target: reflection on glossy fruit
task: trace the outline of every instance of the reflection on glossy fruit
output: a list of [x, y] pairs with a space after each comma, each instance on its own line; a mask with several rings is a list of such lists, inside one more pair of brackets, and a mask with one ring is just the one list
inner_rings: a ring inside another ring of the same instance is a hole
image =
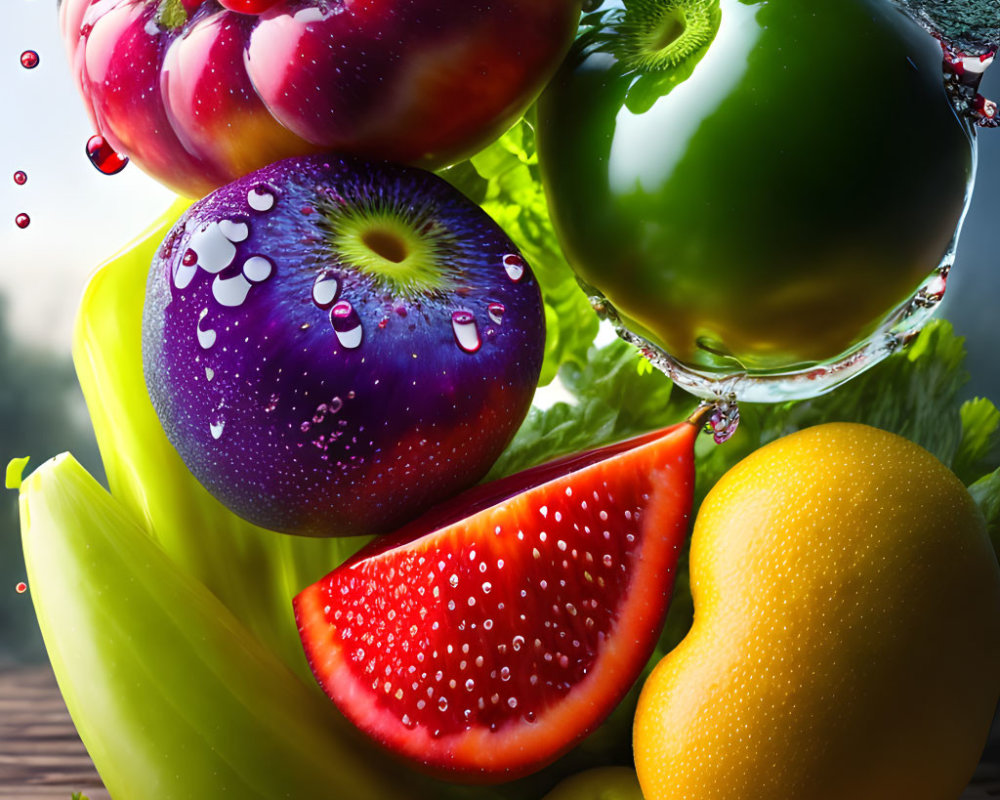
[[909, 297], [944, 257], [962, 215], [972, 171], [972, 139], [951, 108], [943, 86], [940, 45], [888, 4], [877, 0], [769, 0], [686, 0], [674, 4], [630, 3], [626, 12], [610, 0], [591, 22], [539, 103], [539, 157], [554, 222], [569, 260], [583, 281], [605, 295], [632, 329], [687, 364], [710, 371], [777, 370], [831, 359], [872, 333], [886, 313]]
[[74, 74], [97, 131], [144, 170], [181, 194], [197, 197], [252, 170], [283, 157], [329, 149], [431, 167], [454, 162], [474, 152], [512, 124], [542, 88], [569, 45], [579, 14], [579, 0], [498, 0], [484, 5], [456, 0], [396, 0], [346, 3], [323, 0], [227, 0], [224, 7], [214, 0], [142, 0], [117, 4], [94, 0], [62, 0], [61, 26]]

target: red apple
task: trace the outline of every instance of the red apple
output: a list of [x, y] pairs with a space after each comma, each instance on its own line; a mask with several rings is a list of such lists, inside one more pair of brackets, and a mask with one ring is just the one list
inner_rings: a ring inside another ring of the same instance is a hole
[[96, 128], [113, 147], [170, 188], [189, 196], [199, 196], [279, 158], [330, 149], [430, 168], [442, 167], [472, 154], [511, 125], [539, 93], [570, 45], [580, 13], [578, 0], [285, 0], [84, 0], [62, 0], [61, 27], [75, 76]]

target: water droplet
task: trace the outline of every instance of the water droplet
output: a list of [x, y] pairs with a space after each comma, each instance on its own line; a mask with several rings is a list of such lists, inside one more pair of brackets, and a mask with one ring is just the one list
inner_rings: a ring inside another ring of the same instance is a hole
[[208, 313], [208, 309], [206, 308], [200, 313], [197, 325], [197, 336], [199, 344], [203, 349], [209, 349], [215, 344], [217, 336], [215, 329], [202, 329], [202, 322]]
[[270, 277], [273, 271], [273, 263], [266, 257], [257, 255], [247, 259], [243, 266], [243, 275], [250, 281], [254, 283], [260, 283]]
[[509, 667], [505, 666], [500, 669], [500, 677], [503, 682], [506, 682], [510, 680], [511, 674]]
[[714, 404], [714, 408], [708, 423], [708, 428], [713, 434], [713, 440], [718, 444], [722, 444], [729, 440], [735, 433], [738, 427], [740, 419], [739, 409], [735, 401], [725, 400], [717, 400]]
[[264, 410], [269, 413], [274, 411], [276, 409], [280, 399], [280, 396], [276, 393], [272, 393], [269, 398], [268, 403]]
[[505, 311], [505, 307], [502, 303], [492, 302], [488, 306], [488, 316], [497, 325], [501, 324], [503, 315]]
[[114, 175], [121, 171], [128, 163], [128, 158], [116, 152], [102, 135], [96, 134], [88, 139], [85, 146], [85, 150], [90, 161], [99, 172], [106, 175]]
[[216, 275], [232, 263], [236, 255], [236, 248], [232, 241], [224, 235], [219, 223], [211, 222], [201, 227], [192, 234], [189, 243], [190, 248], [195, 252], [197, 260], [197, 266]]
[[29, 49], [22, 52], [20, 56], [20, 64], [26, 69], [33, 69], [38, 66], [40, 59], [37, 52]]
[[448, 707], [448, 702], [446, 698], [442, 696], [439, 699], [437, 704], [440, 711], [446, 711]]
[[492, 589], [492, 584], [489, 582], [484, 582], [482, 585], [482, 590], [484, 594], [489, 594]]
[[28, 214], [24, 213], [18, 213], [15, 218], [15, 223], [18, 227], [22, 229], [27, 228], [30, 224], [30, 218]]
[[516, 635], [512, 641], [512, 646], [515, 651], [519, 651], [525, 642], [524, 637], [520, 635]]
[[23, 170], [19, 170], [13, 173], [13, 179], [16, 185], [24, 185], [27, 181], [27, 175]]
[[23, 581], [17, 583], [15, 587], [15, 591], [19, 594], [24, 594], [27, 590], [27, 584]]
[[328, 273], [324, 273], [317, 277], [312, 290], [312, 297], [315, 304], [323, 309], [333, 304], [337, 296], [339, 289], [339, 283], [337, 279]]
[[231, 278], [223, 278], [217, 274], [212, 284], [212, 295], [218, 303], [226, 307], [238, 307], [244, 302], [252, 285], [241, 273]]
[[477, 326], [473, 315], [469, 311], [460, 310], [452, 313], [452, 327], [457, 344], [464, 352], [473, 353], [480, 348], [481, 342]]
[[210, 432], [214, 440], [217, 440], [221, 438], [225, 424], [225, 420], [220, 417], [218, 420], [210, 423]]
[[205, 372], [206, 380], [210, 382], [214, 379], [214, 370], [209, 367], [205, 367]]
[[523, 276], [526, 266], [525, 262], [521, 256], [517, 254], [507, 254], [503, 256], [502, 262], [509, 278], [515, 282], [520, 281]]
[[351, 304], [347, 301], [339, 301], [331, 309], [331, 322], [339, 342], [345, 349], [355, 349], [360, 346], [363, 336], [363, 332], [359, 317]]
[[228, 220], [224, 219], [217, 223], [220, 231], [228, 240], [234, 243], [238, 243], [246, 240], [249, 235], [249, 226], [245, 221], [239, 220]]
[[275, 205], [275, 197], [270, 187], [266, 185], [262, 184], [254, 187], [248, 192], [247, 201], [250, 208], [256, 211], [262, 212], [270, 210]]
[[329, 409], [330, 413], [335, 414], [343, 407], [343, 401], [338, 397], [333, 397], [329, 404]]

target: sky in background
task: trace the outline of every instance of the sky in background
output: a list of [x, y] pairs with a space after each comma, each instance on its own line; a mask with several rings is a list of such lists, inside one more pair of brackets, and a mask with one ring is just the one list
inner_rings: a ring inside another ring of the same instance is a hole
[[[0, 294], [6, 295], [11, 319], [19, 338], [68, 353], [75, 307], [90, 271], [144, 229], [171, 201], [172, 195], [131, 165], [116, 176], [103, 176], [89, 163], [83, 147], [94, 132], [72, 81], [58, 30], [56, 0], [3, 0], [5, 22], [0, 27]], [[28, 71], [20, 65], [20, 55], [26, 48], [35, 50], [41, 58], [37, 67]], [[14, 224], [17, 213], [29, 214], [32, 223], [23, 231]], [[26, 172], [29, 178], [24, 186], [15, 185], [12, 176], [17, 169]]]
[[[58, 32], [56, 0], [4, 0], [5, 24], [0, 27], [0, 262], [0, 293], [6, 296], [17, 339], [68, 354], [75, 307], [89, 273], [150, 223], [170, 202], [173, 196], [131, 165], [117, 176], [101, 176], [83, 154], [86, 140], [93, 132], [71, 78]], [[996, 310], [1000, 296], [1000, 129], [980, 135], [980, 177], [943, 311], [967, 337], [974, 378], [970, 390], [1000, 400], [1000, 360], [996, 354]], [[20, 52], [29, 48], [39, 52], [40, 64], [28, 71], [20, 65]], [[987, 77], [985, 93], [1000, 97], [1000, 67]], [[13, 219], [23, 211], [33, 220], [27, 229], [17, 229]], [[11, 177], [17, 169], [27, 172], [28, 183], [18, 187]], [[899, 126], [904, 137], [907, 121], [886, 120], [885, 124]]]

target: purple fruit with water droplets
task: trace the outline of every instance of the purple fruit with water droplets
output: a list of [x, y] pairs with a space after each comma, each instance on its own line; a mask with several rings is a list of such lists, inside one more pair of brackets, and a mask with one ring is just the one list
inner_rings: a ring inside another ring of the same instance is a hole
[[435, 175], [418, 169], [331, 156], [286, 159], [229, 184], [190, 207], [164, 241], [152, 264], [144, 313], [143, 354], [146, 384], [168, 437], [198, 481], [235, 513], [265, 528], [306, 535], [359, 535], [387, 532], [479, 480], [507, 444], [527, 412], [539, 376], [544, 348], [544, 314], [538, 283], [508, 236], [477, 206]]

